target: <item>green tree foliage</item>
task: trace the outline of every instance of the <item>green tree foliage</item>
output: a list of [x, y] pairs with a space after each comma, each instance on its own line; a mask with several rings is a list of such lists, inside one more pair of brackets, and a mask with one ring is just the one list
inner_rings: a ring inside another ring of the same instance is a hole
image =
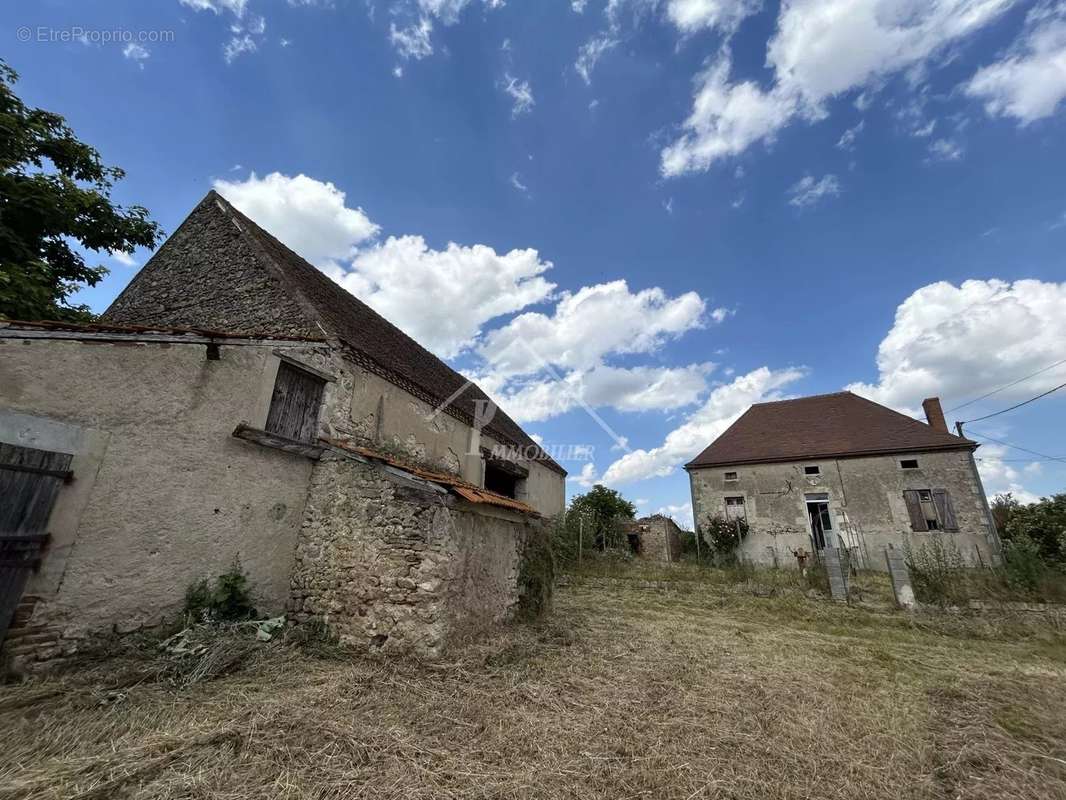
[[61, 115], [26, 106], [13, 91], [18, 74], [0, 60], [0, 317], [32, 320], [47, 319], [74, 320], [92, 319], [87, 306], [69, 304], [69, 296], [83, 285], [95, 286], [108, 271], [102, 266], [88, 266], [74, 245], [94, 252], [131, 251], [137, 246], [154, 247], [161, 233], [158, 225], [149, 219], [147, 210], [139, 206], [123, 208], [110, 202], [112, 184], [124, 176], [122, 169], [104, 166], [97, 150], [79, 141]]
[[1066, 564], [1066, 493], [1061, 493], [1028, 505], [1021, 504], [1009, 494], [996, 499], [993, 505], [993, 512], [1002, 537], [1007, 544], [1025, 538], [1035, 544], [1041, 557], [1048, 562]]
[[588, 492], [573, 498], [568, 509], [566, 523], [568, 528], [573, 528], [578, 525], [578, 520], [583, 520], [583, 539], [586, 546], [594, 546], [600, 549], [610, 546], [616, 546], [620, 543], [614, 541], [618, 532], [618, 523], [623, 520], [632, 520], [636, 514], [636, 507], [618, 492], [597, 484]]
[[737, 519], [729, 520], [722, 516], [713, 516], [708, 518], [706, 522], [701, 529], [702, 539], [707, 545], [707, 556], [713, 558], [718, 563], [726, 563], [734, 559], [736, 551], [749, 529], [748, 523], [743, 519]]

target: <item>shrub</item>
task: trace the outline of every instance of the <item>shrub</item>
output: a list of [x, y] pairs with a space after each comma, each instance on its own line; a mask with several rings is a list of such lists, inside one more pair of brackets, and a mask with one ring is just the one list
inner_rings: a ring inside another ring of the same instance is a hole
[[950, 605], [968, 600], [966, 567], [961, 553], [953, 539], [934, 534], [924, 543], [915, 548], [908, 539], [904, 547], [905, 557], [915, 595], [920, 602]]
[[702, 529], [702, 540], [707, 543], [710, 557], [719, 565], [728, 565], [736, 562], [736, 551], [749, 530], [748, 522], [742, 519], [729, 520], [719, 516], [709, 517]]
[[1003, 550], [1003, 575], [1008, 586], [1015, 591], [1036, 592], [1048, 571], [1048, 567], [1042, 558], [1040, 546], [1027, 535], [1021, 534], [1005, 542]]
[[555, 581], [555, 562], [551, 532], [547, 526], [533, 526], [527, 537], [521, 560], [518, 579], [519, 595], [517, 618], [521, 620], [533, 620], [540, 617], [550, 609]]
[[256, 610], [251, 600], [250, 585], [237, 557], [235, 557], [230, 569], [216, 578], [214, 588], [206, 578], [193, 583], [186, 590], [184, 610], [187, 619], [205, 622], [236, 621], [256, 617]]

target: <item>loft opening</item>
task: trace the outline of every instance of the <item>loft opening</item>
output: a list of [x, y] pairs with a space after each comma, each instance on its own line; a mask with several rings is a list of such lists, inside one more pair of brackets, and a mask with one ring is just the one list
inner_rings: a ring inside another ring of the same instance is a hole
[[326, 380], [287, 361], [282, 361], [279, 365], [265, 430], [280, 437], [300, 442], [311, 443], [317, 442], [318, 421]]
[[526, 481], [530, 471], [509, 460], [485, 456], [484, 488], [513, 499], [523, 499], [526, 492]]

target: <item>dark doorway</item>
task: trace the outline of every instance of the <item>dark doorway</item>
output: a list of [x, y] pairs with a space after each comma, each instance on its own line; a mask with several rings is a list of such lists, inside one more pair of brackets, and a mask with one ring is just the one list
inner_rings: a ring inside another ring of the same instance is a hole
[[824, 550], [827, 545], [827, 532], [832, 530], [832, 523], [827, 502], [813, 502], [807, 501], [807, 508], [810, 524], [813, 547], [816, 552]]
[[0, 443], [0, 535], [0, 644], [4, 638], [29, 576], [39, 565], [42, 551], [48, 536], [46, 527], [61, 484], [71, 478], [70, 467], [73, 456]]

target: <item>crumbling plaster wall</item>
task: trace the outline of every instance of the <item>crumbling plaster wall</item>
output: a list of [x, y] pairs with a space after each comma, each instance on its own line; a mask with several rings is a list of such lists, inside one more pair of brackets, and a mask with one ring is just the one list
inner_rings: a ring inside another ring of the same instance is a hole
[[[843, 535], [843, 546], [858, 547], [861, 558], [869, 557], [868, 568], [886, 570], [883, 551], [886, 546], [902, 547], [907, 539], [917, 547], [933, 536], [950, 536], [968, 561], [989, 563], [994, 551], [987, 513], [968, 451], [949, 451], [755, 465], [723, 466], [689, 471], [694, 512], [697, 528], [711, 516], [724, 515], [726, 496], [743, 496], [750, 531], [741, 548], [740, 555], [758, 564], [787, 566], [795, 565], [794, 550], [813, 551], [804, 494], [827, 493], [834, 532]], [[948, 489], [959, 523], [959, 532], [912, 532], [903, 493], [905, 489]], [[901, 470], [900, 459], [917, 458], [918, 470]], [[804, 466], [820, 466], [820, 476], [805, 476]], [[723, 479], [726, 471], [737, 472], [737, 480], [729, 483]]]
[[382, 651], [414, 652], [431, 657], [439, 655], [450, 641], [511, 618], [519, 599], [518, 577], [521, 555], [530, 527], [541, 523], [528, 517], [481, 509], [461, 501], [439, 487], [389, 468], [330, 452], [315, 466], [293, 574], [291, 611], [296, 620], [320, 619], [346, 644]]
[[[48, 528], [53, 537], [40, 572], [31, 577], [25, 595], [39, 597], [29, 624], [57, 629], [74, 638], [112, 626], [121, 632], [152, 625], [181, 608], [186, 587], [196, 579], [219, 575], [239, 556], [262, 611], [282, 611], [288, 598], [291, 567], [312, 465], [309, 460], [234, 439], [231, 432], [242, 419], [263, 425], [262, 395], [270, 393], [278, 364], [270, 346], [221, 346], [221, 360], [207, 360], [205, 345], [0, 339], [0, 439], [14, 444], [74, 453], [75, 482], [62, 488]], [[293, 356], [321, 360], [312, 348], [294, 348]]]
[[[500, 444], [487, 433], [478, 434], [467, 424], [419, 399], [375, 374], [346, 361], [334, 368], [340, 370], [337, 390], [332, 397], [327, 396], [326, 426], [336, 435], [350, 437], [368, 446], [407, 458], [418, 464], [460, 476], [477, 485], [483, 485], [481, 448], [492, 449]], [[546, 517], [561, 514], [565, 506], [565, 477], [535, 460], [517, 458], [516, 462], [530, 471], [520, 498]]]

